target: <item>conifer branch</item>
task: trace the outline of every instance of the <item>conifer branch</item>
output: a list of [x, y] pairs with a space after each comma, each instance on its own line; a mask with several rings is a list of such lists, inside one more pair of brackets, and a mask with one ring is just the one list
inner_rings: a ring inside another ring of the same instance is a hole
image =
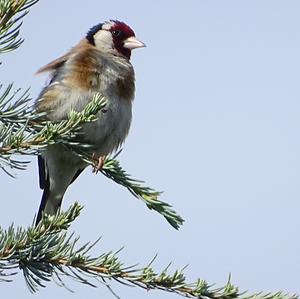
[[176, 270], [171, 274], [169, 270], [170, 264], [163, 271], [156, 273], [152, 266], [156, 256], [146, 267], [126, 266], [117, 256], [119, 251], [104, 253], [94, 257], [89, 256], [91, 250], [99, 242], [87, 243], [82, 246], [78, 246], [79, 239], [72, 234], [68, 236], [65, 231], [79, 215], [82, 208], [76, 202], [67, 212], [63, 212], [54, 216], [45, 216], [37, 227], [30, 227], [26, 230], [19, 228], [15, 229], [11, 226], [8, 230], [0, 229], [0, 281], [11, 281], [11, 276], [16, 274], [18, 267], [22, 270], [27, 284], [31, 292], [35, 292], [41, 287], [45, 287], [47, 283], [55, 277], [63, 287], [67, 285], [62, 277], [70, 277], [83, 284], [95, 287], [97, 286], [97, 279], [101, 279], [107, 284], [112, 280], [142, 288], [146, 290], [158, 290], [176, 293], [189, 298], [228, 299], [297, 299], [297, 295], [288, 295], [280, 292], [264, 294], [248, 294], [244, 292], [240, 292], [238, 288], [232, 284], [231, 279], [223, 286], [218, 288], [214, 287], [204, 280], [199, 279], [195, 282], [187, 282], [184, 273], [185, 268]]
[[162, 192], [158, 192], [149, 187], [142, 185], [143, 181], [138, 180], [134, 179], [128, 174], [123, 170], [119, 162], [113, 158], [107, 158], [101, 171], [104, 175], [127, 188], [135, 197], [142, 200], [146, 204], [148, 208], [154, 210], [163, 216], [168, 221], [170, 225], [177, 229], [183, 224], [184, 220], [181, 216], [176, 213], [169, 204], [159, 200], [158, 199]]
[[29, 8], [38, 2], [38, 0], [0, 0], [0, 54], [15, 50], [23, 43], [23, 39], [19, 37], [20, 29], [22, 25], [21, 19], [28, 13], [28, 8]]
[[[4, 91], [0, 97], [0, 167], [11, 175], [8, 170], [8, 167], [20, 170], [25, 169], [28, 161], [19, 161], [11, 155], [36, 155], [44, 148], [49, 145], [56, 143], [64, 144], [88, 163], [93, 166], [98, 162], [92, 158], [93, 145], [82, 142], [81, 133], [80, 129], [83, 124], [89, 122], [96, 121], [98, 117], [98, 111], [105, 107], [105, 100], [101, 95], [97, 94], [82, 112], [70, 111], [68, 119], [57, 123], [39, 120], [43, 115], [37, 114], [29, 104], [30, 100], [28, 90], [19, 96], [19, 91], [12, 93], [12, 85], [9, 85]], [[106, 158], [101, 172], [102, 174], [125, 187], [137, 198], [141, 199], [146, 204], [148, 208], [156, 211], [162, 215], [173, 227], [177, 229], [182, 225], [184, 220], [172, 209], [170, 205], [157, 199], [161, 193], [141, 184], [144, 182], [132, 178], [120, 165], [115, 156]], [[12, 104], [11, 101], [18, 94], [17, 101]]]

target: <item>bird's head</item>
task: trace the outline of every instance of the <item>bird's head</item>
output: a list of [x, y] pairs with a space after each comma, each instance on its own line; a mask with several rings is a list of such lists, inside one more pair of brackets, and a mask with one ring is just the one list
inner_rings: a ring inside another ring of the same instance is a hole
[[131, 50], [142, 47], [145, 47], [145, 44], [136, 38], [134, 32], [128, 25], [123, 22], [115, 20], [111, 20], [104, 23], [101, 23], [91, 28], [88, 32], [86, 36], [87, 41], [96, 47], [100, 50], [116, 55], [120, 55], [124, 56], [129, 60], [131, 55]]

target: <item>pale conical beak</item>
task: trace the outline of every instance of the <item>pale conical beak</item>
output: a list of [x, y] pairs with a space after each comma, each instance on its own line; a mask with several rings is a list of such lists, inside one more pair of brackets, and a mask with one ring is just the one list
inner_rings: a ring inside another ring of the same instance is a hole
[[145, 47], [146, 45], [135, 37], [131, 36], [133, 37], [130, 37], [124, 40], [124, 42], [123, 47], [131, 50], [138, 48]]

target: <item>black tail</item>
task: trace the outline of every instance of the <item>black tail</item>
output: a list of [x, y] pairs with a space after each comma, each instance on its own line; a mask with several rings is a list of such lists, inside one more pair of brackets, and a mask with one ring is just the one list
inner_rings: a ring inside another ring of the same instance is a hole
[[43, 158], [39, 154], [38, 158], [39, 176], [39, 182], [40, 188], [44, 190], [41, 201], [39, 209], [37, 216], [35, 225], [37, 225], [40, 221], [42, 217], [42, 214], [45, 208], [47, 200], [49, 196], [50, 192], [50, 187], [49, 178], [46, 174], [45, 167], [45, 163]]
[[[50, 196], [50, 180], [48, 172], [46, 168], [46, 164], [42, 156], [38, 156], [39, 176], [39, 180], [40, 188], [44, 190], [43, 193], [38, 213], [36, 219], [35, 225], [37, 225], [40, 221], [42, 217], [43, 213], [45, 209]], [[84, 169], [85, 168], [78, 168], [76, 172], [70, 183], [70, 184], [74, 182]], [[60, 201], [55, 207], [54, 211], [51, 212], [51, 214], [54, 213], [60, 208], [62, 199], [61, 197]], [[48, 210], [49, 206], [47, 209]]]
[[49, 179], [48, 178], [45, 182], [44, 189], [40, 205], [35, 224], [37, 225], [40, 221], [42, 217], [42, 214], [45, 208], [48, 197], [49, 197], [50, 191]]

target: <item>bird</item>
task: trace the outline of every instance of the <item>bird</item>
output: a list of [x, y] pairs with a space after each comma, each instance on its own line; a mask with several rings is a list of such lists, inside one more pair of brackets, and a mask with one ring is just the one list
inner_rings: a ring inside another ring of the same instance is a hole
[[[98, 112], [96, 121], [82, 124], [80, 141], [93, 145], [93, 157], [99, 160], [97, 169], [102, 167], [104, 157], [118, 149], [123, 143], [129, 131], [132, 118], [132, 104], [135, 92], [135, 75], [133, 67], [130, 61], [132, 49], [145, 47], [145, 44], [136, 37], [134, 32], [128, 24], [118, 20], [109, 20], [91, 27], [84, 38], [64, 55], [56, 59], [39, 69], [36, 74], [49, 73], [49, 82], [41, 91], [35, 102], [35, 109], [37, 113], [42, 113], [44, 121], [58, 122], [67, 119], [70, 110], [81, 112], [97, 93], [106, 98], [106, 106]], [[39, 184], [43, 191], [42, 198], [36, 218], [36, 225], [40, 222], [44, 214], [55, 215], [60, 209], [64, 195], [69, 185], [73, 183], [88, 165], [82, 159], [63, 144], [57, 143], [48, 146], [38, 154]]]

